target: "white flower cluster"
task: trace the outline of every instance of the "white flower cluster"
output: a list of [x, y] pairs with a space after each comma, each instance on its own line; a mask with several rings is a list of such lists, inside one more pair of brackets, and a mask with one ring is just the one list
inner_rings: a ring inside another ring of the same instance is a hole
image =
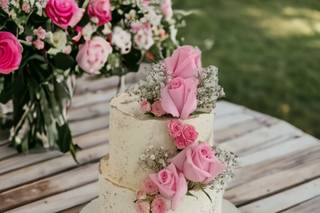
[[145, 167], [150, 169], [154, 171], [159, 171], [167, 166], [167, 160], [173, 155], [169, 151], [164, 149], [164, 147], [155, 147], [152, 145], [151, 145], [140, 155], [139, 159], [143, 164]]
[[206, 68], [203, 68], [200, 74], [199, 84], [197, 92], [198, 105], [197, 110], [199, 112], [210, 112], [215, 106], [216, 102], [219, 98], [224, 96], [224, 92], [222, 87], [219, 85], [218, 78], [218, 68], [214, 66], [210, 66]]
[[145, 80], [140, 80], [137, 85], [134, 86], [133, 90], [131, 90], [133, 94], [137, 95], [142, 98], [147, 99], [151, 104], [155, 101], [160, 99], [160, 93], [161, 87], [165, 84], [166, 76], [164, 72], [165, 69], [163, 64], [161, 63], [157, 63], [159, 64], [153, 64], [151, 70], [148, 70], [148, 72]]

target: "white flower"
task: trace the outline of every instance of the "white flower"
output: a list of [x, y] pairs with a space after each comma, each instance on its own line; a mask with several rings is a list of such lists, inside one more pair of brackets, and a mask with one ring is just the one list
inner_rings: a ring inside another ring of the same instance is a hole
[[48, 53], [54, 55], [58, 53], [63, 51], [65, 49], [67, 42], [67, 37], [65, 32], [61, 30], [60, 30], [58, 31], [57, 31], [52, 34], [51, 32], [47, 33], [47, 36], [49, 41], [52, 45], [53, 47], [48, 50]]
[[112, 35], [112, 44], [116, 46], [116, 47], [120, 49], [121, 54], [126, 54], [130, 52], [132, 44], [131, 39], [131, 34], [128, 32], [124, 30], [120, 27], [116, 26], [117, 27], [114, 27]]
[[82, 32], [83, 37], [85, 40], [89, 40], [91, 39], [91, 35], [95, 32], [96, 32], [97, 28], [97, 26], [90, 23], [86, 25], [84, 26], [86, 27], [83, 27], [81, 32]]
[[150, 23], [154, 26], [159, 26], [161, 22], [162, 16], [163, 15], [158, 15], [156, 12], [154, 7], [147, 7], [146, 9], [146, 13], [144, 17], [145, 20]]
[[177, 32], [178, 32], [175, 26], [174, 25], [170, 25], [169, 29], [170, 31], [170, 37], [173, 43], [177, 45], [178, 45], [178, 42], [176, 38], [177, 36]]

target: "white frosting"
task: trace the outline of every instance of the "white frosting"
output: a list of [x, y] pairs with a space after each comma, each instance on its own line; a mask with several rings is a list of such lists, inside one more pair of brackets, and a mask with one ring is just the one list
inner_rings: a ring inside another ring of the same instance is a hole
[[[136, 190], [128, 188], [116, 182], [110, 181], [107, 172], [108, 174], [107, 158], [103, 158], [100, 163], [99, 186], [99, 199], [101, 204], [100, 209], [101, 213], [131, 213], [135, 212], [135, 206], [134, 201], [136, 198]], [[179, 204], [176, 210], [169, 210], [168, 213], [221, 213], [221, 208], [223, 196], [223, 191], [216, 193], [212, 190], [206, 189], [207, 193], [211, 196], [212, 202], [209, 199], [202, 191], [191, 191], [196, 197], [186, 195]], [[133, 175], [130, 179], [136, 179]]]
[[[108, 179], [128, 188], [135, 189], [139, 188], [146, 176], [151, 172], [142, 167], [139, 158], [148, 146], [152, 145], [155, 147], [163, 147], [168, 150], [174, 151], [175, 147], [172, 140], [168, 134], [167, 126], [168, 122], [171, 118], [156, 118], [150, 115], [142, 113], [140, 109], [137, 96], [131, 96], [126, 93], [124, 93], [113, 99], [110, 104], [110, 138], [109, 155], [110, 157], [108, 171], [106, 175]], [[198, 139], [213, 144], [213, 112], [196, 115], [182, 122], [193, 125], [199, 134]]]

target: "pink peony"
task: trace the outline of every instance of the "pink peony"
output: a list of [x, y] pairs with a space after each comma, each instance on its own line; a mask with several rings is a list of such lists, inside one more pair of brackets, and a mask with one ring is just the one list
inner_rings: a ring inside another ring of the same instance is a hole
[[151, 195], [156, 193], [158, 192], [158, 188], [157, 185], [155, 185], [153, 181], [149, 178], [149, 177], [144, 180], [143, 189], [145, 193], [146, 191], [146, 193]]
[[160, 117], [165, 114], [166, 114], [162, 107], [161, 102], [159, 101], [157, 101], [153, 103], [151, 107], [151, 111], [156, 117]]
[[96, 36], [89, 40], [84, 43], [86, 44], [80, 45], [79, 51], [77, 55], [76, 60], [79, 66], [85, 71], [91, 74], [99, 73], [97, 72], [103, 67], [107, 60], [109, 55], [112, 51], [112, 47], [111, 46], [104, 38]]
[[48, 0], [45, 10], [47, 15], [52, 21], [53, 23], [62, 28], [65, 29], [69, 26], [73, 27], [74, 26], [80, 21], [83, 15], [83, 9], [79, 8], [75, 0]]
[[140, 104], [140, 108], [142, 112], [147, 113], [145, 112], [150, 112], [151, 110], [151, 104], [145, 99], [144, 99], [138, 104]]
[[183, 174], [178, 172], [174, 164], [170, 164], [168, 167], [162, 170], [157, 173], [149, 175], [151, 180], [156, 184], [160, 193], [163, 197], [172, 201], [172, 209], [175, 210], [177, 206], [178, 203], [187, 192], [187, 183], [185, 178]]
[[136, 204], [136, 209], [137, 213], [149, 213], [150, 211], [150, 204], [146, 201], [137, 201]]
[[45, 45], [43, 41], [39, 39], [36, 40], [32, 42], [35, 48], [39, 50], [43, 49]]
[[161, 104], [163, 109], [166, 113], [170, 114], [175, 117], [180, 117], [184, 119], [188, 118], [190, 114], [196, 110], [197, 106], [197, 85], [198, 83], [196, 79], [185, 79], [178, 77], [171, 80], [166, 86], [161, 89]]
[[215, 153], [210, 146], [206, 143], [202, 143], [198, 144], [195, 144], [185, 149], [169, 161], [172, 163], [181, 171], [182, 171], [185, 177], [189, 180], [193, 182], [205, 183], [209, 183], [214, 180], [215, 177], [222, 173], [226, 166], [215, 156]]
[[99, 20], [98, 25], [102, 25], [111, 21], [112, 19], [111, 6], [109, 0], [90, 0], [89, 3], [88, 8], [88, 12], [89, 16], [94, 17], [95, 17]]
[[166, 203], [164, 198], [160, 196], [158, 196], [152, 201], [151, 206], [152, 213], [165, 213], [167, 209]]
[[178, 137], [179, 136], [182, 134], [183, 125], [179, 120], [175, 119], [171, 120], [170, 120], [168, 124], [169, 135], [174, 138]]
[[173, 15], [172, 4], [171, 0], [162, 0], [161, 6], [161, 10], [166, 20], [170, 20], [171, 19]]
[[17, 39], [12, 33], [8, 32], [0, 32], [0, 74], [9, 74], [14, 71], [18, 69], [21, 62], [22, 56], [22, 52], [23, 50], [21, 45]]
[[194, 48], [191, 46], [182, 46], [175, 50], [172, 56], [165, 59], [164, 62], [165, 65], [167, 70], [167, 73], [173, 77], [189, 78], [194, 77], [198, 77], [198, 73], [200, 68], [201, 68], [201, 52], [198, 48]]

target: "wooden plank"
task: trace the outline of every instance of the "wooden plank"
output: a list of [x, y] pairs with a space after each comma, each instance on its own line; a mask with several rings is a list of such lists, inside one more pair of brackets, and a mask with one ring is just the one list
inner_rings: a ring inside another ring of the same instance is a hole
[[102, 116], [95, 118], [87, 120], [74, 122], [70, 124], [70, 128], [72, 132], [73, 136], [79, 135], [91, 132], [91, 131], [103, 129], [107, 128], [109, 123], [109, 116], [105, 115], [107, 116]]
[[14, 208], [16, 208], [27, 203], [44, 198], [45, 197], [65, 191], [87, 184], [91, 182], [96, 182], [98, 175], [98, 163], [95, 163], [82, 166], [76, 168], [41, 180], [28, 184], [0, 193], [0, 201], [1, 205], [0, 209], [3, 211]]
[[[47, 176], [55, 174], [62, 171], [76, 167], [77, 165], [73, 159], [70, 154], [65, 154], [63, 156], [43, 162], [25, 167], [8, 173], [6, 173], [0, 176], [0, 192], [23, 184], [43, 178]], [[107, 145], [100, 145], [95, 147], [80, 151], [77, 154], [77, 158], [80, 164], [88, 163], [89, 162], [98, 160], [107, 153]]]
[[76, 206], [94, 199], [97, 195], [98, 186], [97, 181], [71, 190], [63, 193], [58, 194], [20, 207], [7, 212], [21, 213], [48, 212], [56, 212]]
[[60, 211], [58, 212], [61, 213], [79, 213], [82, 209], [83, 208], [90, 202], [86, 202], [88, 203], [81, 204], [77, 206], [67, 209]]
[[68, 112], [68, 118], [69, 122], [71, 122], [88, 119], [93, 118], [99, 116], [105, 116], [109, 111], [107, 102], [100, 102], [102, 103], [98, 103], [91, 105], [83, 107], [72, 109]]
[[310, 147], [314, 147], [319, 146], [319, 142], [314, 138], [313, 137], [308, 135], [304, 135], [304, 136], [297, 138], [292, 139], [275, 146], [270, 147], [265, 149], [261, 149], [260, 151], [255, 152], [248, 155], [240, 155], [239, 164], [242, 166], [247, 166], [272, 159], [274, 159], [285, 155], [289, 155], [290, 157], [290, 153], [293, 153], [300, 150], [309, 148]]
[[216, 119], [217, 118], [222, 117], [230, 114], [234, 114], [237, 113], [242, 112], [247, 108], [241, 107], [243, 106], [238, 105], [225, 101], [218, 101], [216, 105], [216, 108], [214, 110]]
[[93, 131], [74, 138], [72, 141], [83, 149], [98, 145], [104, 143], [108, 143], [108, 129], [101, 129], [99, 130]]
[[7, 158], [18, 154], [18, 152], [16, 151], [17, 150], [13, 148], [8, 146], [0, 146], [0, 161]]
[[238, 113], [236, 114], [229, 114], [225, 116], [215, 119], [214, 124], [214, 128], [217, 132], [218, 131], [222, 129], [225, 129], [233, 125], [237, 125], [235, 124], [240, 123], [250, 120], [255, 118], [254, 117], [250, 115], [242, 113]]
[[72, 108], [85, 107], [83, 106], [91, 105], [95, 103], [107, 102], [113, 97], [116, 95], [116, 89], [112, 89], [110, 90], [104, 91], [100, 91], [93, 93], [87, 93], [80, 96], [76, 96], [72, 98]]
[[240, 207], [241, 212], [246, 213], [251, 213], [255, 212], [264, 213], [277, 212], [288, 208], [302, 202], [310, 199], [316, 196], [320, 195], [320, 178], [313, 180], [303, 184], [279, 193], [277, 194], [257, 201], [244, 206]]
[[303, 212], [310, 213], [319, 213], [320, 205], [320, 195], [313, 198], [302, 203], [300, 203], [291, 208], [284, 211], [281, 213], [299, 213]]
[[222, 146], [226, 149], [234, 152], [238, 154], [246, 155], [254, 152], [260, 149], [261, 150], [265, 145], [269, 146], [297, 137], [301, 137], [304, 133], [296, 128], [288, 125], [284, 122], [278, 122], [271, 126], [263, 126], [259, 123], [262, 127], [243, 135], [236, 138], [228, 139], [227, 143], [223, 143]]
[[120, 79], [116, 76], [108, 78], [97, 78], [89, 76], [86, 76], [76, 80], [76, 82], [75, 95], [78, 96], [85, 93], [98, 91], [105, 90], [112, 88], [116, 88], [118, 84], [119, 80]]

